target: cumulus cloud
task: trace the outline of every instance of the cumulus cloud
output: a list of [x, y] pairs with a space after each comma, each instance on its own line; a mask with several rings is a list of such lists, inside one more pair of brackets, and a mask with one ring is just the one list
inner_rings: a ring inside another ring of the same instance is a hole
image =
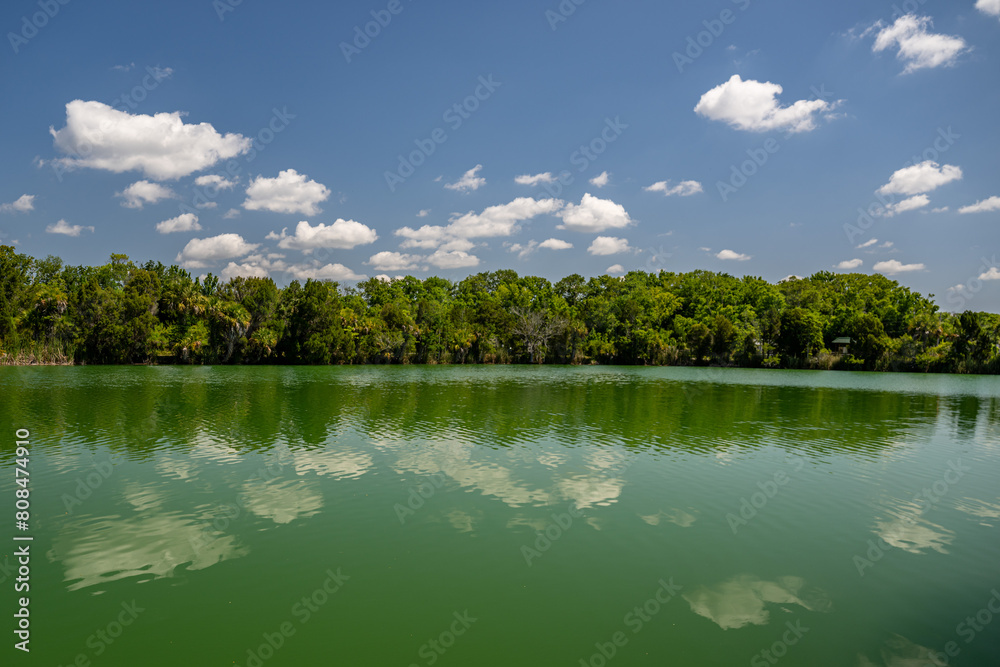
[[739, 253], [728, 249], [723, 249], [715, 255], [719, 260], [738, 261], [746, 261], [751, 259], [752, 257], [748, 255]]
[[213, 261], [229, 259], [244, 256], [254, 251], [259, 245], [246, 242], [240, 234], [229, 233], [203, 239], [191, 239], [174, 260], [180, 262], [184, 268], [195, 269], [208, 267]]
[[114, 195], [123, 199], [121, 206], [128, 208], [140, 209], [147, 203], [154, 204], [161, 200], [175, 198], [175, 193], [169, 188], [162, 185], [145, 180], [140, 180], [128, 186], [121, 192]]
[[1000, 210], [1000, 197], [996, 196], [992, 196], [987, 199], [977, 202], [977, 203], [959, 208], [958, 212], [961, 214], [965, 214], [983, 212], [988, 212]]
[[571, 249], [574, 244], [555, 238], [549, 238], [539, 244], [539, 248], [558, 250]]
[[728, 81], [706, 92], [693, 111], [709, 119], [725, 122], [736, 129], [759, 132], [781, 129], [794, 133], [814, 130], [816, 126], [816, 114], [830, 111], [837, 105], [820, 99], [795, 101], [791, 106], [781, 107], [778, 97], [783, 90], [782, 86], [769, 82], [761, 82], [754, 80], [742, 80], [739, 75], [733, 75]]
[[858, 249], [862, 249], [867, 248], [874, 245], [878, 243], [878, 238], [873, 238], [855, 247]]
[[231, 208], [222, 216], [225, 219], [234, 219], [239, 217], [240, 213], [239, 209]]
[[287, 235], [287, 228], [282, 229], [281, 233], [270, 232], [266, 239], [279, 241], [278, 246], [283, 249], [294, 250], [302, 250], [306, 255], [317, 249], [323, 248], [330, 249], [351, 249], [357, 246], [370, 244], [377, 240], [378, 236], [375, 230], [361, 223], [351, 220], [338, 219], [332, 224], [328, 226], [322, 223], [312, 227], [308, 221], [300, 221], [297, 225], [294, 235]]
[[534, 186], [543, 183], [553, 183], [556, 179], [551, 172], [546, 172], [535, 175], [522, 175], [515, 177], [515, 182], [521, 185]]
[[247, 198], [242, 206], [249, 210], [266, 210], [279, 213], [298, 213], [311, 216], [319, 214], [322, 210], [316, 205], [330, 197], [330, 189], [291, 168], [280, 172], [276, 178], [267, 178], [260, 176], [252, 180], [246, 191]]
[[431, 211], [430, 209], [423, 209], [418, 212], [416, 217], [421, 218], [423, 218], [428, 217]]
[[30, 195], [24, 194], [12, 203], [6, 203], [0, 204], [0, 212], [9, 213], [24, 212], [28, 212], [34, 209], [33, 203], [36, 195]]
[[852, 270], [858, 268], [863, 265], [863, 260], [859, 259], [850, 259], [852, 260], [841, 261], [836, 267], [837, 269], [842, 270]]
[[286, 271], [288, 266], [282, 261], [283, 255], [273, 254], [267, 256], [256, 254], [247, 256], [239, 262], [230, 262], [220, 273], [222, 278], [228, 280], [235, 277], [254, 278], [265, 278], [270, 276], [272, 271]]
[[648, 192], [661, 192], [666, 196], [671, 196], [675, 195], [682, 196], [690, 196], [704, 191], [700, 182], [690, 180], [680, 182], [676, 186], [672, 186], [670, 181], [660, 181], [643, 189]]
[[403, 227], [396, 230], [395, 234], [406, 239], [400, 246], [404, 248], [416, 248], [466, 251], [474, 246], [468, 239], [479, 238], [508, 237], [520, 230], [520, 224], [539, 215], [555, 213], [564, 206], [564, 201], [553, 199], [536, 200], [530, 197], [516, 199], [506, 204], [491, 206], [479, 213], [453, 214], [448, 225], [424, 225], [417, 229]]
[[79, 237], [82, 231], [87, 230], [93, 233], [96, 229], [92, 226], [71, 225], [61, 218], [57, 223], [46, 226], [46, 232], [52, 234], [59, 234], [74, 237]]
[[447, 228], [449, 234], [462, 238], [476, 238], [510, 236], [519, 229], [519, 223], [543, 214], [550, 214], [556, 212], [565, 204], [557, 199], [536, 200], [532, 198], [517, 198], [509, 203], [488, 207], [478, 214], [471, 212], [452, 218]]
[[590, 184], [598, 188], [606, 186], [609, 182], [610, 175], [608, 171], [603, 171], [601, 174], [589, 180]]
[[907, 264], [903, 264], [897, 260], [889, 260], [876, 263], [873, 267], [874, 271], [890, 275], [901, 273], [917, 271], [921, 271], [925, 269], [925, 265], [921, 263]]
[[182, 112], [162, 113], [152, 115], [132, 114], [95, 101], [73, 100], [66, 105], [66, 126], [59, 130], [49, 127], [56, 149], [68, 156], [54, 161], [65, 169], [92, 168], [119, 173], [136, 170], [155, 180], [175, 179], [210, 167], [218, 162], [244, 153], [250, 148], [251, 140], [236, 133], [220, 134], [210, 123], [184, 124]]
[[532, 240], [525, 244], [516, 243], [504, 245], [508, 247], [508, 252], [514, 252], [518, 253], [518, 257], [522, 260], [534, 252], [538, 247], [537, 241]]
[[606, 269], [605, 273], [610, 275], [621, 274], [625, 273], [624, 267], [620, 264], [614, 264]]
[[962, 170], [958, 167], [953, 165], [940, 165], [936, 162], [928, 160], [917, 164], [900, 169], [893, 173], [888, 183], [879, 188], [878, 193], [885, 194], [915, 195], [932, 191], [941, 186], [956, 180], [960, 180], [963, 176]]
[[310, 264], [298, 264], [289, 266], [286, 270], [294, 279], [301, 280], [339, 281], [346, 280], [364, 280], [367, 276], [354, 273], [351, 269], [339, 263], [329, 263], [323, 266], [317, 261]]
[[[994, 280], [1000, 280], [1000, 269], [995, 266], [991, 266], [989, 270], [981, 274], [977, 279], [987, 281]], [[961, 285], [957, 287], [961, 288]]]
[[975, 7], [980, 11], [988, 15], [991, 15], [996, 17], [1000, 17], [1000, 0], [977, 0]]
[[178, 232], [182, 232], [197, 231], [202, 229], [198, 222], [199, 220], [198, 216], [192, 213], [185, 213], [176, 217], [157, 223], [156, 230], [161, 234], [166, 234]]
[[588, 253], [597, 256], [603, 256], [622, 253], [632, 250], [627, 239], [615, 237], [600, 236], [596, 237], [588, 249]]
[[888, 205], [882, 210], [881, 215], [885, 217], [892, 217], [898, 214], [913, 210], [919, 209], [928, 206], [930, 201], [928, 196], [923, 194], [911, 197], [897, 203]]
[[598, 233], [610, 229], [619, 229], [629, 226], [633, 222], [622, 205], [617, 204], [610, 200], [603, 200], [586, 193], [578, 205], [571, 204], [565, 207], [559, 214], [564, 223], [557, 228], [586, 233]]
[[446, 189], [465, 192], [470, 191], [474, 191], [486, 184], [485, 178], [478, 176], [478, 172], [484, 167], [480, 164], [466, 172], [459, 180], [454, 183], [444, 184]]
[[479, 258], [466, 252], [457, 250], [449, 251], [439, 249], [426, 258], [429, 263], [441, 269], [446, 269], [469, 268], [478, 266], [479, 262]]
[[232, 181], [218, 175], [212, 174], [200, 176], [194, 180], [196, 186], [211, 187], [217, 190], [225, 190], [233, 188], [237, 183], [236, 181]]
[[416, 270], [423, 257], [419, 255], [408, 254], [396, 252], [383, 251], [371, 256], [367, 264], [371, 266], [376, 270], [387, 271], [405, 271]]
[[928, 32], [927, 28], [933, 26], [931, 18], [908, 14], [898, 18], [891, 26], [884, 26], [880, 21], [872, 27], [879, 30], [873, 46], [873, 52], [880, 52], [887, 49], [898, 48], [897, 59], [905, 64], [904, 74], [927, 68], [954, 65], [958, 57], [969, 49], [966, 42], [960, 37]]

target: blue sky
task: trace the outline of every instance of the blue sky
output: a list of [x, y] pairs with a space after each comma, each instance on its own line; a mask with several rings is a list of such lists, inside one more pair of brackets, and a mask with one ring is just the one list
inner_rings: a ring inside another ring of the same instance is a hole
[[102, 264], [112, 252], [184, 265], [196, 275], [270, 275], [280, 284], [315, 276], [351, 283], [363, 276], [438, 275], [454, 279], [502, 267], [554, 279], [573, 273], [705, 269], [776, 279], [824, 270], [884, 273], [937, 300], [944, 310], [1000, 310], [1000, 270], [995, 265], [1000, 226], [1000, 1], [814, 2], [731, 0], [701, 3], [567, 1], [486, 3], [409, 0], [324, 3], [205, 0], [164, 3], [14, 1], [3, 4], [0, 240], [34, 256], [58, 255], [70, 264]]

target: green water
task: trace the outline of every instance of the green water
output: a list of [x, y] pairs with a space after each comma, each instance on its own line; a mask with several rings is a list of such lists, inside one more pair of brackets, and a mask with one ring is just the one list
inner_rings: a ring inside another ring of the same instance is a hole
[[[997, 665], [1000, 658], [1000, 587], [1000, 378], [688, 369], [463, 367], [259, 368], [77, 368], [0, 368], [2, 566], [4, 665], [400, 665], [622, 665]], [[30, 535], [30, 655], [14, 650], [15, 578], [12, 535]], [[14, 433], [30, 429], [31, 518], [28, 532], [14, 530]]]

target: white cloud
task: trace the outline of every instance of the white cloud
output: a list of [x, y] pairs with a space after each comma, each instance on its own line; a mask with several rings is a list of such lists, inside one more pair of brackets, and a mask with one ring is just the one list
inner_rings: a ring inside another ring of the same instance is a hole
[[897, 260], [890, 260], [876, 263], [873, 267], [874, 271], [891, 275], [907, 272], [920, 271], [925, 269], [925, 265], [921, 263], [919, 264], [903, 264]]
[[720, 260], [743, 261], [751, 260], [751, 256], [739, 253], [728, 249], [723, 249], [714, 256]]
[[180, 232], [198, 231], [202, 229], [198, 222], [199, 220], [198, 216], [192, 213], [185, 213], [176, 217], [157, 223], [156, 229], [159, 233], [165, 234]]
[[424, 225], [417, 229], [413, 229], [407, 226], [400, 228], [395, 231], [395, 235], [404, 237], [406, 240], [400, 246], [404, 248], [419, 248], [428, 249], [435, 248], [442, 244], [448, 235], [445, 226], [431, 225]]
[[559, 214], [564, 223], [557, 228], [587, 233], [598, 233], [610, 229], [619, 229], [629, 226], [633, 222], [623, 207], [610, 200], [602, 200], [587, 193], [583, 197], [580, 204], [576, 205], [571, 204], [565, 207]]
[[874, 245], [878, 243], [878, 238], [873, 238], [855, 247], [858, 249], [862, 249], [867, 248]]
[[932, 209], [932, 213], [937, 213], [946, 212], [950, 210], [948, 206], [943, 206], [945, 207], [940, 207]]
[[982, 212], [988, 212], [1000, 210], [1000, 197], [996, 196], [992, 196], [987, 199], [980, 201], [972, 205], [962, 207], [957, 211], [961, 214], [964, 214]]
[[367, 263], [376, 270], [387, 271], [404, 271], [415, 270], [418, 268], [418, 264], [423, 258], [422, 256], [395, 252], [383, 251], [371, 256]]
[[562, 208], [564, 204], [561, 200], [553, 199], [536, 200], [532, 198], [517, 198], [509, 203], [488, 207], [478, 214], [471, 212], [452, 218], [446, 229], [448, 235], [464, 238], [477, 238], [509, 236], [518, 231], [520, 223], [542, 214], [551, 214]]
[[66, 126], [58, 131], [50, 127], [55, 147], [68, 156], [54, 161], [66, 169], [82, 167], [107, 170], [116, 173], [137, 170], [156, 180], [174, 179], [208, 168], [220, 161], [245, 153], [250, 148], [251, 140], [241, 135], [232, 133], [221, 135], [210, 123], [186, 124], [182, 121], [183, 112], [159, 113], [151, 116], [120, 111], [100, 102], [75, 100], [66, 104]]
[[322, 265], [317, 261], [310, 264], [291, 265], [286, 270], [294, 279], [301, 280], [341, 281], [346, 280], [364, 280], [367, 276], [357, 274], [343, 264], [337, 263]]
[[231, 208], [222, 216], [225, 219], [234, 219], [239, 217], [240, 213], [239, 209]]
[[170, 188], [145, 180], [141, 180], [127, 186], [123, 191], [114, 195], [123, 199], [121, 206], [128, 208], [141, 209], [146, 203], [154, 204], [161, 200], [175, 198], [175, 194]]
[[549, 238], [539, 244], [539, 248], [543, 248], [557, 250], [571, 249], [574, 244], [555, 238]]
[[553, 183], [556, 179], [551, 172], [546, 172], [535, 175], [522, 175], [515, 177], [515, 182], [521, 185], [534, 186], [540, 183]]
[[423, 218], [428, 217], [431, 211], [430, 209], [424, 209], [419, 211], [416, 217], [421, 218]]
[[357, 246], [370, 244], [377, 240], [378, 236], [375, 230], [361, 223], [351, 220], [339, 219], [329, 226], [319, 222], [314, 228], [308, 221], [301, 221], [296, 225], [295, 235], [288, 235], [286, 227], [279, 234], [272, 231], [267, 236], [267, 240], [278, 240], [280, 248], [292, 250], [300, 250], [307, 254], [318, 248], [339, 249], [351, 249]]
[[1000, 17], [1000, 0], [977, 0], [975, 7], [980, 11], [986, 14], [998, 17]]
[[815, 117], [817, 113], [831, 110], [837, 105], [821, 100], [800, 100], [787, 107], [782, 107], [777, 97], [782, 91], [782, 86], [769, 82], [761, 82], [753, 80], [742, 80], [739, 75], [733, 75], [728, 81], [706, 92], [693, 111], [707, 118], [724, 122], [737, 129], [758, 132], [780, 129], [795, 133], [814, 130], [816, 126]]
[[898, 46], [897, 59], [906, 64], [903, 74], [910, 73], [921, 69], [953, 65], [959, 56], [968, 50], [966, 42], [959, 37], [927, 32], [927, 27], [933, 25], [931, 17], [919, 17], [913, 14], [908, 14], [898, 18], [893, 25], [885, 27], [879, 22], [873, 27], [882, 28], [878, 33], [873, 46], [873, 52], [878, 52]]
[[64, 219], [60, 219], [56, 224], [46, 226], [46, 233], [59, 234], [75, 237], [79, 237], [82, 231], [87, 230], [93, 233], [96, 229], [92, 226], [70, 225]]
[[212, 174], [197, 177], [194, 182], [196, 186], [209, 186], [214, 188], [217, 190], [225, 190], [233, 188], [238, 182], [228, 180], [221, 176]]
[[439, 249], [426, 258], [428, 262], [437, 267], [443, 269], [469, 268], [478, 266], [480, 259], [461, 250], [447, 251]]
[[615, 237], [600, 236], [596, 237], [588, 249], [588, 253], [597, 256], [603, 256], [622, 253], [632, 250], [627, 239]]
[[454, 183], [444, 184], [446, 189], [461, 191], [474, 191], [486, 184], [485, 178], [479, 177], [478, 172], [484, 167], [480, 164], [466, 172], [459, 180]]
[[174, 260], [180, 262], [184, 268], [195, 269], [208, 267], [212, 261], [234, 258], [249, 254], [259, 246], [259, 244], [252, 244], [245, 241], [242, 236], [234, 233], [229, 233], [203, 239], [191, 239]]
[[0, 204], [0, 212], [8, 213], [17, 212], [27, 212], [34, 209], [33, 203], [36, 195], [30, 195], [24, 194], [12, 203], [6, 203]]
[[981, 274], [977, 279], [987, 281], [992, 280], [1000, 280], [1000, 269], [995, 266], [991, 266], [989, 270]]
[[505, 244], [508, 248], [508, 252], [517, 252], [520, 259], [522, 259], [533, 253], [538, 247], [538, 242], [532, 240], [525, 244], [516, 243], [512, 244]]
[[199, 209], [214, 209], [218, 207], [217, 202], [209, 201], [207, 202], [195, 203], [195, 207]]
[[228, 280], [235, 277], [255, 278], [264, 278], [269, 277], [272, 271], [286, 271], [287, 267], [281, 259], [282, 255], [271, 255], [265, 256], [257, 254], [245, 257], [241, 263], [231, 262], [220, 272], [222, 278]]
[[246, 191], [247, 198], [242, 207], [251, 210], [265, 210], [281, 213], [298, 213], [311, 216], [319, 214], [322, 210], [316, 205], [330, 197], [330, 190], [325, 186], [292, 169], [286, 169], [273, 179], [260, 176], [252, 180]]
[[681, 182], [675, 186], [671, 186], [669, 181], [661, 181], [643, 189], [648, 192], [661, 192], [666, 196], [678, 195], [683, 197], [692, 195], [703, 192], [701, 183], [691, 180]]
[[621, 274], [625, 273], [624, 267], [620, 264], [614, 264], [606, 269], [605, 274]]
[[858, 259], [853, 259], [840, 262], [836, 267], [837, 269], [842, 270], [852, 270], [862, 266], [864, 260]]
[[603, 171], [601, 174], [589, 180], [590, 184], [598, 188], [606, 186], [609, 182], [610, 175], [608, 171]]
[[895, 204], [890, 204], [881, 211], [881, 215], [885, 217], [892, 217], [901, 213], [926, 207], [930, 203], [929, 196], [922, 194], [916, 196], [910, 197]]
[[940, 165], [936, 162], [928, 160], [918, 164], [900, 169], [893, 173], [888, 183], [876, 191], [881, 194], [890, 194], [913, 195], [929, 192], [945, 184], [961, 179], [963, 175], [962, 171], [959, 167], [952, 165]]

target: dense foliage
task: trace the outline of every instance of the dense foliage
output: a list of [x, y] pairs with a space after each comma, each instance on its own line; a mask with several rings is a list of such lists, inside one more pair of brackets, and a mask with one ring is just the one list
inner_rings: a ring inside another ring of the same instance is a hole
[[[943, 314], [931, 301], [881, 275], [819, 273], [773, 285], [759, 278], [696, 271], [684, 274], [631, 272], [623, 277], [571, 275], [555, 283], [508, 270], [472, 275], [457, 283], [439, 278], [371, 279], [352, 287], [312, 280], [279, 289], [270, 278], [198, 279], [179, 267], [149, 262], [138, 267], [122, 254], [101, 267], [65, 266], [59, 258], [35, 259], [0, 245], [0, 359], [5, 363], [242, 363], [353, 364], [376, 363], [533, 363], [676, 364], [996, 373], [999, 367], [1000, 316], [988, 313]], [[837, 337], [852, 338], [847, 355], [830, 352]]]

